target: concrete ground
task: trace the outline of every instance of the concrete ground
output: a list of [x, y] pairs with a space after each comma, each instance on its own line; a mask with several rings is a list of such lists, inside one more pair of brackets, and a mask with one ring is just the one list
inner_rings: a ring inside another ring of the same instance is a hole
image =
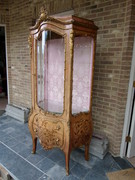
[[107, 172], [111, 172], [132, 167], [126, 160], [119, 157], [113, 158], [109, 152], [103, 160], [100, 159], [90, 154], [90, 159], [87, 163], [84, 158], [84, 152], [79, 149], [75, 150], [71, 153], [70, 162], [70, 175], [66, 177], [65, 166], [65, 158], [63, 153], [60, 149], [55, 149], [47, 151], [42, 148], [38, 141], [37, 150], [37, 154], [31, 154], [32, 148], [32, 141], [30, 133], [28, 127], [28, 123], [24, 124], [4, 114], [0, 118], [0, 164], [6, 168], [15, 180], [74, 180], [106, 180], [108, 179], [106, 175]]
[[8, 102], [8, 101], [7, 97], [1, 97], [1, 94], [0, 97], [0, 110], [5, 110], [6, 106]]

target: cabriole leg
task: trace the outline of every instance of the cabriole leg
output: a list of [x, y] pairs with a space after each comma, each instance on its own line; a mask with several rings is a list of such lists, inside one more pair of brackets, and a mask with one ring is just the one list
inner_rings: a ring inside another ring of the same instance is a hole
[[69, 173], [69, 162], [70, 156], [70, 152], [66, 152], [65, 155], [66, 168], [66, 174], [68, 177]]
[[32, 154], [35, 154], [36, 152], [37, 142], [37, 138], [35, 137], [36, 138], [32, 138], [33, 142], [33, 147]]

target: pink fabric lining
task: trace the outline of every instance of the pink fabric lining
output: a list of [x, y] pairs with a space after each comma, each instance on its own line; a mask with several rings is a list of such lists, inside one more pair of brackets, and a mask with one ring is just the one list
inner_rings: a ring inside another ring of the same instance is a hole
[[[44, 79], [45, 77], [44, 86], [44, 99], [41, 99], [39, 103], [38, 104], [45, 110], [52, 112], [62, 113], [63, 112], [63, 108], [64, 86], [64, 68], [65, 64], [64, 63], [65, 59], [64, 46], [64, 40], [62, 39], [57, 39], [53, 40], [48, 40], [46, 45], [46, 49], [44, 53], [44, 67], [40, 67], [44, 69]], [[74, 53], [73, 74], [73, 80], [72, 109], [72, 113], [77, 113], [85, 111], [88, 111], [90, 106], [91, 79], [92, 65], [92, 52], [93, 42], [91, 38], [89, 37], [76, 37], [74, 40]]]
[[63, 111], [63, 105], [64, 87], [64, 63], [65, 59], [64, 46], [64, 40], [62, 39], [58, 39], [54, 40], [49, 40], [47, 44], [48, 57], [47, 62], [45, 68], [45, 72], [47, 72], [47, 74], [45, 84], [45, 101], [49, 103], [45, 104], [48, 106], [46, 108], [49, 110], [47, 111], [62, 113]]
[[90, 103], [91, 82], [91, 76], [92, 58], [92, 38], [88, 37], [76, 37], [74, 40], [74, 53], [73, 72], [73, 85], [72, 104], [72, 112], [73, 114], [76, 113], [89, 111]]

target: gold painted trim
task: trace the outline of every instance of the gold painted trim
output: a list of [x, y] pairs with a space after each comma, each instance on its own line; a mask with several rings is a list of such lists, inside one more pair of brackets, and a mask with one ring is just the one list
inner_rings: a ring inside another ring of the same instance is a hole
[[67, 41], [67, 34], [65, 33], [61, 33], [56, 30], [53, 29], [52, 31], [50, 27], [50, 29], [51, 30], [47, 29], [44, 30], [48, 30], [56, 33], [57, 34], [58, 34], [64, 38], [64, 42], [65, 48], [64, 46], [65, 51], [64, 64], [65, 62], [64, 67], [64, 89], [63, 104], [63, 110], [62, 114], [59, 114], [51, 112], [46, 111], [38, 106], [37, 97], [37, 77], [36, 79], [37, 75], [37, 42], [39, 38], [38, 38], [41, 34], [44, 31], [40, 31], [37, 37], [35, 39], [34, 37], [35, 45], [35, 54], [34, 59], [35, 57], [34, 70], [34, 74], [33, 72], [34, 77], [35, 81], [34, 79], [35, 85], [34, 84], [35, 93], [35, 97], [34, 95], [35, 99], [34, 97], [35, 101], [34, 100], [35, 104], [34, 102], [35, 106], [35, 110], [39, 112], [40, 114], [40, 112], [46, 116], [54, 117], [58, 118], [56, 117], [63, 117], [66, 112], [65, 109], [65, 95], [66, 79], [66, 55], [67, 51], [66, 53]]
[[72, 103], [73, 89], [73, 66], [74, 58], [73, 60], [74, 54], [74, 33], [73, 29], [70, 33], [70, 38], [69, 42], [70, 46], [70, 52], [71, 66], [71, 73], [70, 78], [71, 76], [70, 89], [71, 93], [70, 100], [71, 104], [70, 102], [70, 114], [72, 114]]

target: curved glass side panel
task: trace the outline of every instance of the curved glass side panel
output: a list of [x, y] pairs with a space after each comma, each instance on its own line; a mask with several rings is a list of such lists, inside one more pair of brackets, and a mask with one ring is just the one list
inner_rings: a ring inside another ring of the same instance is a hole
[[73, 66], [73, 82], [72, 101], [72, 114], [74, 114], [82, 112], [88, 112], [90, 108], [91, 89], [92, 76], [92, 72], [93, 48], [93, 39], [90, 37], [83, 37], [79, 36], [81, 37], [75, 37], [74, 40], [74, 47]]
[[51, 31], [43, 31], [38, 41], [37, 42], [37, 103], [40, 108], [47, 112], [58, 113], [62, 114], [63, 112], [63, 107], [64, 87], [64, 64], [65, 60], [64, 43], [64, 38], [61, 36]]

